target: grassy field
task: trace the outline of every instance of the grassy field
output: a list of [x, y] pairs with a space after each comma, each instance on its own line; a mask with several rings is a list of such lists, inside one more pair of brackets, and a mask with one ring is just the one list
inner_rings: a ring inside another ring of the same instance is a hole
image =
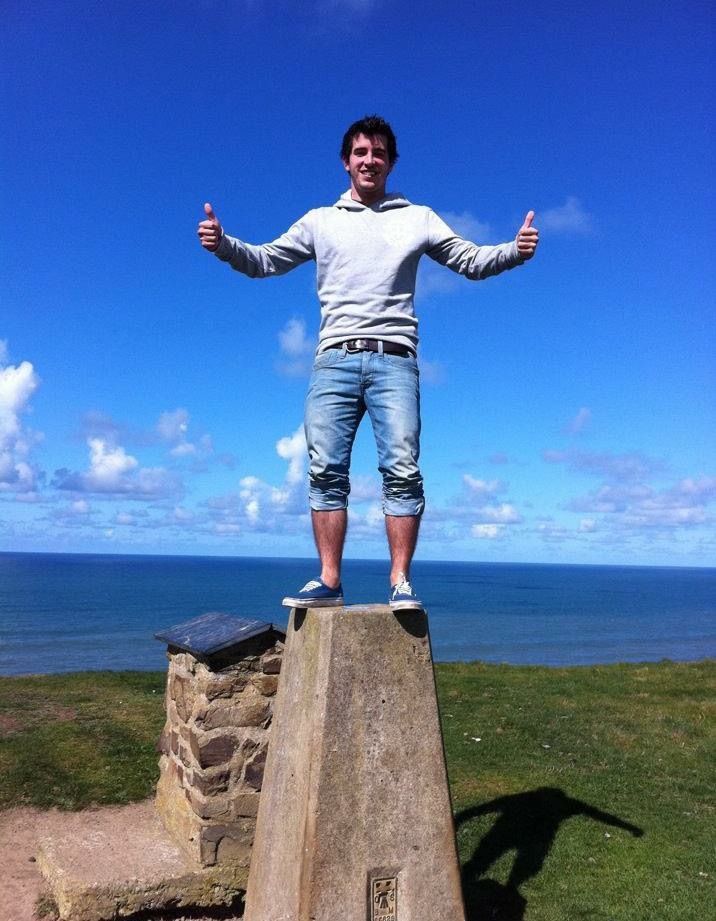
[[[716, 662], [680, 664], [667, 663], [562, 669], [471, 664], [438, 665], [437, 679], [469, 921], [702, 921], [713, 916], [715, 866], [714, 853], [714, 713]], [[91, 804], [125, 803], [151, 795], [157, 774], [156, 742], [163, 723], [163, 673], [108, 672], [0, 679], [0, 809], [19, 804], [76, 809]]]

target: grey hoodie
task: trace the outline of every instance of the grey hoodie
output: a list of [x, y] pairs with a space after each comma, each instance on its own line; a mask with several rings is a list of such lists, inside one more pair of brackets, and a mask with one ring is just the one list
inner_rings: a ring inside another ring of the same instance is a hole
[[347, 191], [332, 207], [321, 207], [310, 211], [273, 242], [261, 245], [252, 245], [226, 235], [222, 236], [216, 256], [249, 277], [264, 277], [282, 274], [313, 258], [317, 265], [317, 288], [321, 309], [318, 351], [347, 339], [358, 338], [381, 339], [417, 350], [418, 339], [414, 300], [417, 266], [423, 254], [469, 279], [478, 280], [514, 267], [522, 262], [515, 242], [479, 246], [460, 237], [429, 207], [412, 204], [396, 192], [369, 206], [355, 201]]

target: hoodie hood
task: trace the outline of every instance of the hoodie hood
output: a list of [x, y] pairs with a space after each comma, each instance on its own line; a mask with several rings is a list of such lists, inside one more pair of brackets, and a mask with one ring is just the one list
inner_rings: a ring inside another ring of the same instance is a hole
[[352, 198], [350, 189], [348, 190], [334, 203], [334, 207], [346, 210], [354, 211], [371, 210], [384, 211], [408, 206], [411, 203], [399, 193], [390, 193], [372, 205], [366, 205]]

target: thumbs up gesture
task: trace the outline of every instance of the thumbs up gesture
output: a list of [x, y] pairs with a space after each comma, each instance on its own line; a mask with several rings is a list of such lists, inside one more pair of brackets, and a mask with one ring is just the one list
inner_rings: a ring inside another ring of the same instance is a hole
[[218, 248], [223, 232], [222, 226], [216, 216], [210, 203], [205, 203], [204, 208], [206, 218], [198, 224], [197, 232], [201, 245], [206, 249], [213, 252]]
[[536, 213], [531, 209], [527, 214], [516, 236], [516, 241], [518, 250], [522, 259], [530, 259], [534, 254], [538, 245], [539, 235], [538, 229], [531, 225]]

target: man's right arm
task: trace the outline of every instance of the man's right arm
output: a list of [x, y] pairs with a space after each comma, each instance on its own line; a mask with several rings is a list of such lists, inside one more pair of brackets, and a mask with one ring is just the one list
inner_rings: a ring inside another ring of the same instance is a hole
[[222, 261], [228, 262], [234, 269], [250, 277], [263, 277], [282, 274], [315, 257], [312, 228], [309, 214], [294, 224], [287, 232], [271, 243], [259, 245], [253, 245], [227, 235], [224, 231], [210, 204], [206, 203], [204, 207], [207, 218], [199, 223], [197, 232], [202, 246], [213, 253]]

